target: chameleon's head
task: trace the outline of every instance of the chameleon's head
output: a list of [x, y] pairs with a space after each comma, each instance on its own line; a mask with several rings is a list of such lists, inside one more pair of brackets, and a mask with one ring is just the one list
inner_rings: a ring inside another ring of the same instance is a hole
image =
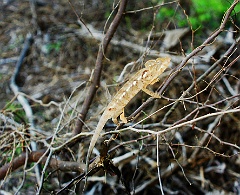
[[167, 57], [163, 57], [165, 58], [158, 58], [155, 60], [150, 60], [145, 63], [145, 67], [149, 69], [150, 71], [155, 72], [153, 71], [162, 72], [169, 66], [171, 58]]

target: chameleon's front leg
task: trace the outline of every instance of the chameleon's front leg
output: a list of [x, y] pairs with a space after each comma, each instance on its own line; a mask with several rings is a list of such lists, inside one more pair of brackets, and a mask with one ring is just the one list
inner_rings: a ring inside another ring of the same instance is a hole
[[158, 94], [153, 92], [146, 88], [142, 88], [142, 92], [143, 91], [149, 95], [155, 98], [160, 98], [162, 97]]

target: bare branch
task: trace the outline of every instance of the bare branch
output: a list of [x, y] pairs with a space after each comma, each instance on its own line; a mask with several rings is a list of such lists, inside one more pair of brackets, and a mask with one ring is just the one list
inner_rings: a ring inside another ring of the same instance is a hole
[[108, 45], [117, 29], [118, 25], [119, 25], [127, 4], [127, 0], [121, 0], [118, 11], [110, 26], [109, 27], [101, 45], [100, 44], [96, 62], [94, 74], [92, 83], [90, 87], [82, 107], [82, 110], [79, 115], [79, 119], [76, 122], [76, 126], [73, 133], [75, 135], [80, 133], [82, 129], [83, 123], [84, 120], [92, 102], [95, 94], [100, 84], [100, 80], [102, 69], [102, 62], [107, 49]]

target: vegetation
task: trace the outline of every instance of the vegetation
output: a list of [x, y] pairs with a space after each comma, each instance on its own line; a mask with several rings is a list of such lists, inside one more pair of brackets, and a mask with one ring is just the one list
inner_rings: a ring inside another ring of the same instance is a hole
[[[176, 25], [177, 23], [177, 27], [185, 27], [189, 26], [189, 24], [192, 26], [193, 30], [200, 29], [202, 34], [204, 29], [205, 30], [212, 30], [216, 29], [221, 21], [223, 16], [232, 3], [224, 0], [191, 0], [193, 1], [188, 1], [183, 5], [187, 7], [179, 7], [176, 9], [175, 5], [172, 5], [161, 8], [157, 14], [157, 19], [161, 22], [171, 19], [169, 20], [173, 21]], [[239, 19], [240, 5], [237, 5], [231, 15], [232, 19], [233, 17], [239, 24], [240, 20]], [[189, 13], [186, 13], [184, 8], [187, 8]]]
[[[239, 177], [240, 163], [240, 130], [239, 126], [240, 100], [240, 68], [239, 52], [240, 38], [239, 15], [240, 5], [239, 0], [184, 0], [175, 1], [143, 0], [99, 1], [77, 0], [39, 1], [13, 1], [0, 2], [1, 13], [0, 18], [0, 142], [0, 194], [159, 194], [239, 194], [240, 190]], [[171, 63], [164, 73], [159, 76], [159, 80], [148, 88], [162, 96], [158, 99], [153, 98], [141, 91], [123, 108], [129, 123], [123, 124], [120, 119], [117, 126], [110, 119], [105, 126], [92, 154], [88, 173], [86, 173], [86, 153], [100, 117], [113, 96], [129, 79], [132, 75], [143, 67], [146, 61], [167, 56], [171, 58]]]

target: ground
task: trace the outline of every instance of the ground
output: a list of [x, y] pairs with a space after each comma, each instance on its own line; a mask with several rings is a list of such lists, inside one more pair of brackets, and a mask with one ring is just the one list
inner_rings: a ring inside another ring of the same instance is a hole
[[[163, 191], [168, 194], [240, 194], [240, 171], [240, 128], [239, 113], [240, 79], [239, 64], [239, 26], [234, 21], [231, 27], [229, 19], [223, 32], [213, 37], [210, 29], [196, 33], [188, 26], [179, 28], [174, 18], [164, 21], [154, 17], [161, 6], [154, 7], [149, 1], [128, 2], [125, 14], [104, 56], [100, 85], [89, 108], [80, 137], [76, 142], [71, 141], [76, 127], [76, 122], [85, 100], [89, 94], [89, 88], [93, 81], [95, 65], [99, 47], [117, 10], [112, 2], [90, 1], [37, 1], [35, 8], [27, 1], [11, 0], [0, 3], [0, 111], [0, 134], [1, 138], [0, 177], [4, 166], [9, 165], [28, 151], [32, 151], [32, 142], [37, 144], [38, 150], [61, 147], [54, 151], [53, 159], [47, 167], [45, 174], [41, 172], [47, 164], [45, 159], [41, 159], [40, 174], [43, 178], [41, 194], [57, 193], [76, 194], [86, 193], [103, 194], [159, 194]], [[77, 177], [83, 179], [81, 167], [85, 165], [85, 158], [92, 134], [103, 111], [112, 97], [132, 75], [141, 68], [147, 60], [167, 56], [173, 59], [167, 70], [159, 76], [159, 81], [149, 88], [160, 93], [163, 98], [154, 100], [141, 91], [125, 108], [126, 116], [131, 116], [127, 125], [118, 127], [120, 133], [108, 147], [100, 143], [114, 135], [116, 126], [109, 120], [105, 127], [106, 135], [98, 141], [96, 147], [100, 152], [100, 160], [96, 163], [105, 162], [104, 169], [95, 166], [84, 190], [84, 181], [67, 186], [72, 179]], [[23, 164], [1, 180], [0, 194], [12, 194], [17, 191], [21, 194], [36, 194], [39, 188], [36, 171], [32, 167], [33, 163]], [[16, 83], [21, 94], [14, 94], [11, 82], [21, 55], [29, 40], [30, 46], [16, 77]], [[33, 125], [17, 96], [21, 95], [28, 101], [33, 114]], [[201, 45], [208, 38], [212, 40], [199, 52], [194, 54], [194, 49]], [[111, 157], [105, 153], [112, 148]], [[176, 9], [178, 4], [169, 4]], [[60, 168], [62, 164], [70, 170]], [[183, 10], [188, 8], [183, 4]], [[131, 126], [138, 122], [138, 126]], [[176, 69], [182, 65], [184, 68]], [[31, 34], [32, 40], [28, 39]]]

